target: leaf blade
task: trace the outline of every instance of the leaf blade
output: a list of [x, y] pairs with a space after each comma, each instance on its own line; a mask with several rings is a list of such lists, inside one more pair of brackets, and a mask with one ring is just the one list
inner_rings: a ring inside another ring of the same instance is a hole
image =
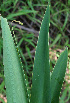
[[50, 18], [50, 14], [49, 3], [44, 17], [44, 18], [42, 23], [40, 32], [37, 46], [35, 58], [33, 73], [32, 85], [31, 98], [31, 103], [51, 103], [50, 94], [50, 76], [49, 61], [49, 50], [48, 39], [49, 25]]
[[1, 17], [1, 26], [2, 30], [3, 44], [3, 60], [4, 70], [5, 80], [6, 88], [7, 102], [10, 103], [23, 103], [24, 100], [24, 103], [27, 103], [26, 95], [25, 84], [23, 80], [23, 75], [20, 63], [19, 64], [19, 60], [16, 50], [13, 40], [10, 30], [7, 20], [5, 18]]
[[51, 103], [56, 103], [57, 100], [57, 103], [59, 103], [59, 97], [61, 88], [63, 81], [66, 70], [67, 62], [67, 54], [68, 56], [67, 51], [67, 47], [66, 49], [60, 56], [56, 64], [53, 72], [51, 76]]

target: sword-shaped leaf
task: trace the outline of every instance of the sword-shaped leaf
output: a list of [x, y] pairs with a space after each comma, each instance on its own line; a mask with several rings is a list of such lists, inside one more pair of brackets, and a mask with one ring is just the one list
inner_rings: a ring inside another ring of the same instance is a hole
[[2, 17], [1, 18], [1, 24], [2, 30], [3, 44], [3, 57], [4, 71], [5, 79], [6, 91], [7, 99], [7, 103], [27, 103], [26, 93], [25, 86], [25, 80], [23, 80], [23, 74], [19, 60], [16, 50], [13, 40], [10, 30], [7, 20], [8, 19], [6, 19]]
[[57, 103], [55, 102], [59, 103], [59, 98], [62, 85], [64, 78], [66, 70], [67, 64], [67, 58], [68, 54], [67, 51], [67, 47], [66, 50], [60, 55], [59, 59], [58, 59], [52, 74], [51, 77], [51, 103]]
[[50, 94], [50, 75], [49, 60], [49, 51], [48, 38], [49, 26], [50, 16], [49, 3], [46, 11], [46, 12], [44, 16], [44, 19], [43, 19], [40, 32], [37, 46], [36, 51], [34, 66], [33, 73], [32, 85], [31, 98], [31, 103], [51, 103]]

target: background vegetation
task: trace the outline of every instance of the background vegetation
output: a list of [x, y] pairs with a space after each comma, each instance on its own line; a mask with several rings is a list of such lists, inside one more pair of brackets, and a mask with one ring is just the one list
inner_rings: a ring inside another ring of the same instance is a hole
[[[0, 1], [1, 6], [0, 7], [0, 14], [5, 18], [8, 20], [13, 38], [15, 33], [16, 38], [15, 42], [17, 41], [18, 44], [15, 45], [18, 46], [20, 53], [21, 58], [23, 65], [23, 67], [28, 76], [29, 84], [31, 87], [32, 79], [32, 74], [34, 59], [35, 54], [35, 50], [37, 43], [39, 32], [42, 20], [47, 6], [47, 2], [48, 0], [12, 0], [2, 0], [4, 1]], [[60, 97], [60, 103], [70, 103], [70, 61], [69, 63], [70, 57], [70, 11], [70, 0], [53, 0], [51, 1], [51, 5], [50, 12], [51, 10], [50, 21], [49, 39], [50, 49], [49, 47], [50, 54], [49, 52], [50, 58], [50, 68], [53, 68], [49, 70], [52, 71], [55, 63], [60, 54], [65, 48], [67, 46], [69, 51], [68, 54], [68, 58], [69, 56], [68, 62], [66, 74], [62, 89]], [[3, 52], [2, 35], [2, 31], [0, 27], [0, 103], [5, 103], [6, 101], [6, 91], [4, 79], [4, 74], [3, 57]], [[23, 22], [23, 26], [22, 24]], [[13, 32], [14, 29], [14, 33]]]

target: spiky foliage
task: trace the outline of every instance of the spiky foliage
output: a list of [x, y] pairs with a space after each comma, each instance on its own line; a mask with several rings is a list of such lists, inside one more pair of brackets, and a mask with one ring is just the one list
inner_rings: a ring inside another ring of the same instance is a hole
[[[33, 72], [32, 86], [31, 93], [31, 102], [29, 99], [29, 102], [34, 103], [54, 103], [59, 102], [59, 97], [61, 88], [65, 74], [67, 63], [67, 47], [66, 49], [61, 55], [58, 60], [56, 65], [55, 66], [55, 67], [50, 79], [50, 74], [49, 57], [49, 45], [48, 40], [49, 28], [50, 16], [50, 12], [49, 3], [42, 22], [41, 29], [42, 30], [40, 30], [38, 42], [36, 52], [34, 65]], [[4, 19], [6, 18], [1, 17], [2, 36], [3, 38], [3, 59], [4, 69], [5, 79], [6, 91], [7, 99], [8, 103], [28, 103], [27, 99], [26, 90], [27, 89], [26, 86], [27, 85], [25, 81], [26, 81], [24, 72], [23, 71], [21, 67], [21, 63], [19, 61], [18, 54], [17, 54], [13, 39], [11, 34], [7, 20], [8, 19]]]

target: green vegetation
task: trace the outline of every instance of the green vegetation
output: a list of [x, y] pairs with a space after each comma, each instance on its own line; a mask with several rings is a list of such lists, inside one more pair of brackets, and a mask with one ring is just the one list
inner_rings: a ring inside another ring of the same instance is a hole
[[[37, 1], [39, 0], [28, 1], [30, 0], [25, 1], [25, 2], [21, 0], [21, 1], [16, 0], [15, 3], [13, 0], [9, 0], [9, 1], [4, 0], [3, 3], [1, 1], [1, 8], [0, 6], [1, 15], [6, 18], [7, 18], [11, 29], [12, 35], [13, 35], [12, 25], [16, 36], [17, 42], [19, 44], [17, 44], [20, 51], [20, 55], [23, 65], [25, 73], [27, 73], [29, 82], [30, 87], [31, 86], [32, 78], [31, 76], [33, 67], [35, 47], [37, 45], [37, 41], [38, 33], [45, 10], [47, 6], [47, 0], [43, 0]], [[69, 49], [70, 48], [70, 44], [68, 43], [70, 42], [69, 37], [70, 30], [69, 29], [70, 24], [69, 23], [70, 18], [69, 14], [70, 8], [69, 9], [70, 4], [70, 0], [62, 1], [64, 0], [58, 1], [57, 0], [54, 2], [55, 1], [51, 1], [51, 5], [50, 12], [51, 10], [50, 21], [50, 31], [49, 36], [50, 52], [50, 69], [53, 68], [56, 61], [60, 53], [58, 52], [62, 52], [66, 45]], [[61, 95], [60, 99], [60, 103], [65, 103], [69, 102], [70, 94], [69, 89], [70, 91], [69, 84], [68, 80], [70, 76], [69, 72], [70, 66], [69, 68], [69, 63], [68, 63], [66, 76], [67, 80], [65, 78], [64, 86], [63, 86]], [[6, 94], [4, 84], [4, 75], [2, 61], [4, 60], [2, 59], [3, 51], [2, 53], [3, 50], [1, 34], [1, 28], [0, 30], [0, 92], [4, 97]], [[22, 27], [19, 23], [15, 22], [11, 23], [12, 20], [20, 21], [23, 23]], [[68, 58], [70, 55], [70, 51], [68, 48]], [[53, 59], [53, 55], [56, 57], [54, 58]], [[51, 51], [52, 49], [52, 53]]]

